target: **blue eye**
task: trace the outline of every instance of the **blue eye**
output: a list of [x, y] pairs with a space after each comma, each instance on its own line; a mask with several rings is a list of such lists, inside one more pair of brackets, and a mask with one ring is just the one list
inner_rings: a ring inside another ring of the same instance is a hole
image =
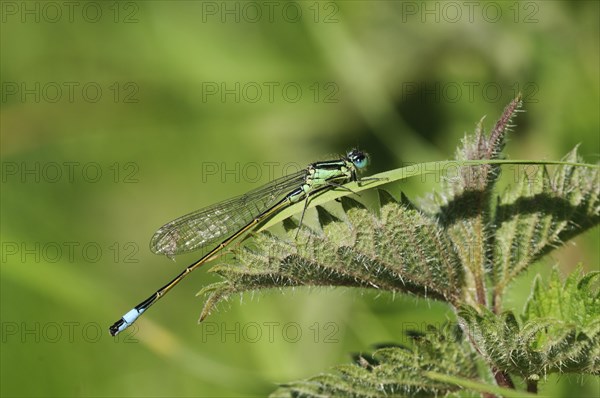
[[365, 168], [367, 166], [368, 162], [367, 158], [365, 157], [359, 160], [354, 162], [355, 166], [359, 169]]
[[368, 164], [368, 155], [365, 153], [361, 151], [357, 150], [352, 150], [352, 151], [348, 153], [347, 158], [355, 165], [357, 169], [361, 169], [365, 168]]

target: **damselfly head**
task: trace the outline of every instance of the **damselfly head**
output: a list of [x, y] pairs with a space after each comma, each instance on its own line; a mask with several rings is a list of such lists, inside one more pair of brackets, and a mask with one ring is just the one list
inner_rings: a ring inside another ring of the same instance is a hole
[[354, 164], [357, 169], [362, 169], [366, 168], [369, 162], [369, 159], [368, 154], [359, 150], [355, 149], [354, 149], [347, 153], [347, 159]]

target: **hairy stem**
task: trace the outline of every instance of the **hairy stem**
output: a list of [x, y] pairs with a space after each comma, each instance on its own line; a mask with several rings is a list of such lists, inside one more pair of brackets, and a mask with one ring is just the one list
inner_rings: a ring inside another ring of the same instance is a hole
[[502, 300], [501, 296], [498, 291], [494, 288], [494, 293], [492, 297], [492, 310], [495, 314], [499, 314], [502, 310]]

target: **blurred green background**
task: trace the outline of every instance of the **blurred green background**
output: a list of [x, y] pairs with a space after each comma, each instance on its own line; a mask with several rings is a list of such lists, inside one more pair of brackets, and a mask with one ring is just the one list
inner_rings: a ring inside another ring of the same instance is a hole
[[[402, 340], [402, 331], [454, 318], [451, 312], [440, 303], [365, 291], [324, 289], [265, 292], [233, 299], [199, 326], [196, 321], [203, 302], [193, 294], [217, 278], [204, 270], [197, 271], [139, 321], [136, 329], [112, 339], [107, 326], [198, 257], [191, 253], [172, 262], [149, 252], [148, 241], [154, 231], [172, 218], [243, 192], [295, 168], [359, 147], [373, 156], [369, 174], [416, 162], [450, 159], [459, 140], [485, 115], [488, 129], [519, 90], [523, 92], [526, 112], [519, 114], [506, 151], [511, 158], [558, 159], [579, 142], [586, 162], [597, 162], [599, 152], [599, 5], [598, 1], [482, 2], [201, 2], [197, 1], [99, 2], [1, 2], [1, 153], [2, 157], [1, 396], [263, 396], [274, 390], [276, 383], [307, 377], [349, 361], [351, 353], [371, 351], [373, 344]], [[598, 268], [598, 227], [538, 264], [513, 286], [507, 306], [521, 312], [532, 277], [558, 263], [566, 273], [582, 261], [588, 269]], [[598, 394], [598, 378], [552, 377], [540, 388], [543, 394], [565, 396]], [[397, 196], [402, 190], [415, 200], [440, 184], [431, 178], [407, 181], [387, 187]]]

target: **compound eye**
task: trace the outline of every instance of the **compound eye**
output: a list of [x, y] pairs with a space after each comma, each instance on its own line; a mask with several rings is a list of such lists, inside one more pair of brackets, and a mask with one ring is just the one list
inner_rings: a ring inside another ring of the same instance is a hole
[[348, 154], [348, 159], [359, 169], [365, 168], [368, 164], [368, 156], [363, 152], [358, 150], [354, 150], [349, 153]]

